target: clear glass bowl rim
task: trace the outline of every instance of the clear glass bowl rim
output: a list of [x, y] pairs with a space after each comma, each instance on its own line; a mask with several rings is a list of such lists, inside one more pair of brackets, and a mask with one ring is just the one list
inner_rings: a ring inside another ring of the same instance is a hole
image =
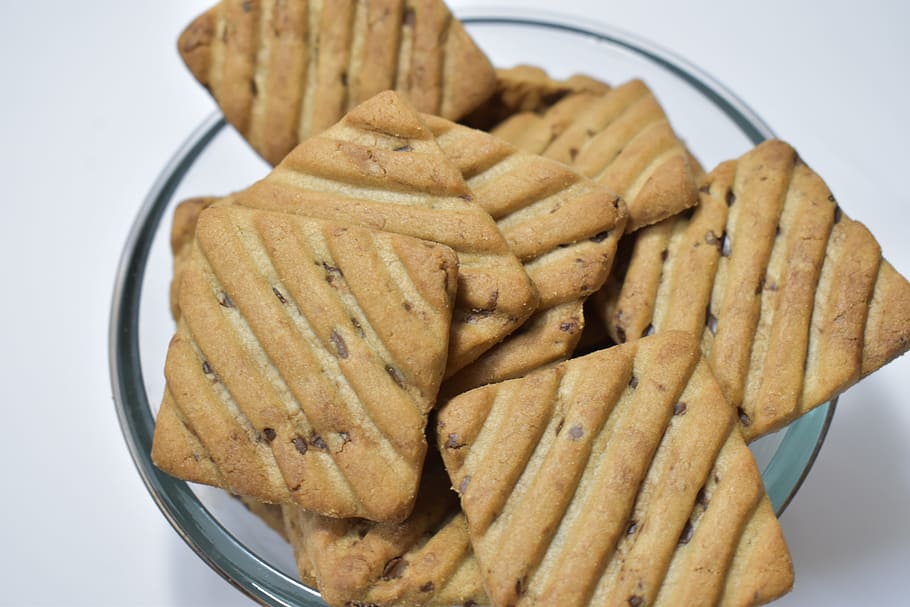
[[[220, 112], [214, 112], [188, 138], [157, 177], [131, 228], [118, 266], [112, 300], [109, 330], [109, 364], [115, 407], [124, 437], [139, 474], [158, 507], [187, 544], [220, 575], [255, 601], [267, 606], [325, 606], [317, 592], [269, 565], [247, 549], [210, 514], [186, 483], [157, 470], [150, 459], [154, 422], [146, 395], [139, 352], [139, 315], [144, 274], [153, 239], [163, 215], [181, 181], [201, 153], [226, 124]], [[646, 40], [604, 24], [543, 11], [496, 7], [476, 7], [457, 11], [459, 18], [468, 25], [516, 25], [570, 32], [622, 47], [663, 67], [685, 81], [728, 116], [754, 145], [775, 136], [773, 132], [744, 102], [699, 68]], [[836, 398], [789, 425], [783, 441], [762, 475], [777, 514], [781, 514], [799, 489], [821, 449], [836, 407]]]

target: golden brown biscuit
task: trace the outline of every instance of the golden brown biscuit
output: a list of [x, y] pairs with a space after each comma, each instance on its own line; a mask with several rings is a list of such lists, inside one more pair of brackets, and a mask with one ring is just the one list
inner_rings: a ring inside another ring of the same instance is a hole
[[668, 332], [582, 357], [518, 379], [479, 388], [450, 400], [439, 412], [437, 442], [467, 518], [471, 539], [492, 604], [521, 606], [646, 605], [758, 605], [785, 593], [793, 583], [792, 564], [754, 460], [735, 424], [735, 411], [724, 398], [693, 336], [680, 332]]
[[598, 297], [603, 318], [614, 339], [620, 342], [656, 331], [685, 330], [702, 336], [702, 348], [730, 402], [739, 409], [744, 432], [748, 441], [780, 428], [800, 415], [829, 400], [860, 379], [910, 348], [910, 284], [882, 259], [878, 243], [863, 225], [846, 217], [826, 185], [785, 142], [768, 140], [737, 160], [720, 164], [702, 183], [700, 204], [691, 215], [682, 215], [637, 233], [624, 271], [616, 275]]
[[411, 106], [398, 93], [385, 92], [358, 106], [334, 127], [302, 143], [263, 180], [232, 197], [234, 204], [347, 222], [438, 242], [452, 247], [459, 256], [459, 282], [449, 346], [447, 376], [466, 366], [522, 324], [537, 307], [537, 294], [533, 284], [489, 214], [476, 201], [458, 169], [444, 155], [432, 133]]
[[525, 112], [542, 113], [568, 94], [586, 91], [601, 95], [610, 89], [609, 85], [587, 75], [576, 74], [564, 80], [553, 79], [541, 68], [529, 65], [519, 65], [511, 68], [496, 68], [496, 88], [491, 97], [461, 121], [464, 125], [487, 131], [513, 115]]
[[627, 215], [622, 199], [603, 186], [583, 177], [561, 163], [524, 152], [491, 135], [434, 117], [424, 116], [443, 152], [461, 172], [479, 205], [491, 215], [514, 253], [519, 257], [540, 296], [538, 309], [521, 329], [446, 381], [444, 392], [449, 396], [486, 383], [520, 376], [544, 365], [567, 358], [574, 348], [583, 325], [581, 310], [584, 299], [603, 285], [609, 273], [619, 238], [623, 233]]
[[183, 271], [190, 261], [192, 250], [192, 245], [199, 214], [220, 199], [216, 197], [198, 197], [185, 200], [178, 204], [174, 211], [170, 240], [173, 257], [173, 274], [170, 289], [170, 307], [172, 316], [175, 320], [179, 320], [178, 290]]
[[569, 95], [541, 116], [527, 113], [517, 115], [505, 124], [492, 130], [492, 134], [506, 139], [528, 151], [541, 154], [572, 166], [575, 170], [620, 194], [629, 206], [629, 221], [625, 231], [630, 232], [659, 221], [694, 205], [698, 199], [694, 174], [686, 148], [673, 131], [665, 114], [650, 89], [641, 80], [634, 80], [601, 94], [584, 93]]
[[339, 607], [350, 605], [450, 607], [454, 605], [488, 603], [469, 541], [466, 523], [437, 454], [428, 454], [428, 459], [414, 511], [408, 519], [399, 524], [373, 523], [359, 519], [334, 519], [317, 515], [295, 507], [285, 506], [285, 515], [298, 532], [290, 539], [303, 572], [313, 571], [324, 600]]
[[184, 270], [179, 292], [180, 322], [169, 347], [165, 370], [166, 390], [153, 443], [152, 457], [160, 469], [185, 479], [214, 484], [231, 492], [271, 503], [293, 503], [331, 516], [359, 516], [376, 520], [404, 520], [413, 506], [426, 448], [423, 431], [443, 374], [458, 262], [450, 248], [398, 235], [297, 216], [232, 207], [210, 207], [198, 217], [192, 263]]
[[223, 0], [193, 21], [181, 35], [177, 48], [194, 77], [214, 96], [226, 118], [270, 164], [275, 165], [299, 142], [333, 125], [349, 110], [378, 93], [390, 89], [402, 91], [419, 110], [457, 120], [475, 108], [494, 92], [496, 77], [491, 64], [441, 0], [337, 0], [330, 2], [299, 0]]

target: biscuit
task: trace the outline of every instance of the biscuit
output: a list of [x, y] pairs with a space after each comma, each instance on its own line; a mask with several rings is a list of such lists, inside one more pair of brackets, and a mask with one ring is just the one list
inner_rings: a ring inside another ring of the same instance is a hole
[[674, 132], [663, 110], [648, 87], [641, 80], [633, 80], [601, 94], [581, 93], [567, 96], [541, 116], [531, 113], [518, 114], [507, 123], [493, 129], [492, 134], [506, 139], [532, 153], [538, 153], [569, 165], [580, 173], [601, 183], [622, 196], [628, 205], [629, 219], [626, 230], [630, 232], [662, 220], [696, 204], [698, 198], [694, 173], [689, 160], [689, 153]]
[[592, 605], [757, 605], [776, 598], [792, 587], [792, 563], [755, 462], [735, 423], [735, 410], [727, 403], [701, 354], [697, 338], [681, 332], [667, 332], [575, 359], [518, 379], [482, 387], [452, 399], [438, 412], [437, 443], [467, 518], [470, 536], [492, 605]]
[[520, 65], [510, 68], [496, 68], [496, 89], [490, 98], [460, 121], [470, 127], [487, 131], [516, 113], [527, 112], [542, 113], [568, 94], [586, 91], [597, 94], [601, 94], [609, 90], [609, 85], [594, 78], [583, 74], [576, 74], [564, 80], [553, 79], [541, 68], [530, 65]]
[[215, 205], [199, 215], [191, 264], [185, 268], [179, 292], [180, 321], [169, 347], [165, 368], [166, 390], [155, 431], [151, 457], [162, 470], [185, 479], [214, 484], [236, 494], [271, 503], [293, 503], [330, 516], [356, 516], [384, 521], [403, 520], [412, 509], [426, 451], [424, 428], [444, 371], [458, 261], [449, 247], [394, 234], [284, 214]]
[[178, 290], [183, 271], [191, 259], [192, 245], [199, 214], [220, 199], [216, 197], [197, 197], [182, 201], [175, 208], [172, 221], [172, 227], [170, 235], [170, 241], [173, 258], [173, 274], [170, 287], [169, 299], [172, 317], [177, 321], [179, 317]]
[[469, 541], [466, 522], [437, 455], [430, 454], [428, 459], [414, 511], [403, 523], [373, 523], [359, 519], [334, 519], [317, 515], [295, 507], [284, 506], [285, 516], [298, 532], [290, 540], [303, 573], [312, 571], [324, 600], [331, 605], [341, 607], [350, 605], [450, 607], [454, 605], [488, 603]]
[[522, 262], [540, 297], [537, 310], [518, 333], [512, 335], [446, 381], [445, 394], [450, 395], [487, 383], [519, 376], [546, 364], [567, 358], [574, 348], [583, 324], [581, 309], [584, 299], [603, 285], [610, 270], [619, 238], [623, 233], [627, 215], [624, 202], [616, 194], [573, 171], [561, 163], [524, 152], [486, 133], [455, 124], [440, 118], [424, 116], [444, 154], [461, 172], [479, 205], [493, 217], [511, 249]]
[[475, 201], [458, 168], [448, 161], [428, 128], [408, 102], [394, 92], [384, 92], [355, 108], [336, 126], [300, 144], [266, 178], [232, 197], [234, 204], [347, 222], [442, 243], [454, 249], [459, 257], [458, 288], [451, 332], [446, 376], [452, 375], [519, 327], [537, 307], [537, 294], [532, 282], [488, 213]]
[[703, 350], [728, 400], [738, 409], [747, 441], [771, 432], [835, 396], [858, 380], [910, 349], [910, 285], [881, 256], [879, 245], [863, 225], [845, 216], [822, 179], [801, 160], [792, 146], [774, 139], [760, 145], [737, 160], [722, 163], [701, 183], [701, 203], [690, 216], [685, 214], [637, 233], [620, 271], [597, 298], [602, 316], [613, 338], [620, 342], [656, 331], [685, 330], [701, 336]]
[[496, 81], [495, 70], [442, 0], [376, 0], [317, 2], [302, 0], [223, 0], [194, 20], [180, 36], [177, 49], [191, 73], [212, 95], [228, 120], [263, 158], [274, 166], [301, 141], [333, 125], [349, 110], [383, 90], [393, 89], [404, 93], [419, 110], [453, 119], [466, 115], [494, 92]]

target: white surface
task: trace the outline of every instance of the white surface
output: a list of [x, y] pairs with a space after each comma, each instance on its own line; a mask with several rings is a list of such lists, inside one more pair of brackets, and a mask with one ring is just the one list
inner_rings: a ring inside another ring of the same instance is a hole
[[[0, 476], [3, 482], [0, 569], [5, 580], [0, 605], [250, 605], [250, 601], [222, 580], [188, 550], [159, 513], [134, 470], [116, 422], [107, 371], [107, 320], [115, 267], [134, 213], [156, 175], [179, 143], [212, 110], [212, 102], [186, 73], [173, 48], [178, 30], [208, 5], [203, 1], [99, 2], [9, 2], [0, 21], [2, 133], [0, 151], [5, 197], [0, 262], [5, 293], [0, 305], [5, 324], [0, 350], [0, 395], [5, 408], [5, 436], [0, 446]], [[904, 187], [909, 133], [905, 115], [910, 83], [910, 45], [904, 31], [910, 20], [910, 4], [895, 2], [789, 2], [733, 3], [716, 0], [619, 3], [563, 0], [557, 10], [605, 22], [655, 41], [703, 68], [743, 98], [826, 179], [846, 212], [868, 225], [899, 272], [910, 275], [910, 195]], [[844, 397], [819, 461], [782, 521], [793, 555], [797, 578], [795, 590], [775, 605], [906, 605], [910, 590], [910, 466], [910, 360], [907, 356], [850, 390]], [[499, 1], [500, 5], [554, 9], [552, 1]]]

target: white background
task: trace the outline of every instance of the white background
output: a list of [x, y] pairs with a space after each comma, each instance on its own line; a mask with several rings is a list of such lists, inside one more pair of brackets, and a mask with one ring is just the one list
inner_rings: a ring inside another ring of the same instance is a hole
[[[0, 569], [3, 581], [0, 605], [247, 605], [251, 602], [212, 572], [182, 542], [157, 510], [134, 469], [116, 422], [108, 375], [107, 324], [115, 267], [133, 216], [159, 170], [192, 129], [213, 110], [213, 104], [183, 68], [174, 49], [177, 32], [208, 4], [200, 1], [5, 2], [0, 27], [0, 165], [3, 179], [0, 254], [1, 283], [0, 400], [4, 409], [4, 435], [0, 443]], [[910, 275], [907, 100], [910, 95], [910, 4], [901, 2], [799, 2], [784, 0], [742, 3], [721, 0], [596, 2], [579, 0], [499, 2], [503, 6], [534, 6], [595, 19], [655, 41], [704, 69], [739, 95], [825, 177], [846, 212], [868, 224], [897, 270]], [[796, 589], [776, 605], [908, 605], [910, 581], [910, 359], [896, 362], [844, 395], [826, 444], [806, 484], [781, 520], [796, 566]], [[457, 9], [475, 3], [450, 2]]]

